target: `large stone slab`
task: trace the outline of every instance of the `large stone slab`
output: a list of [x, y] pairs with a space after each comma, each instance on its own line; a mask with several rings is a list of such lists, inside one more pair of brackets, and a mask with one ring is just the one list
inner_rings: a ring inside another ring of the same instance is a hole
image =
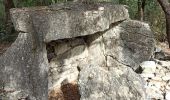
[[42, 44], [42, 47], [38, 47], [37, 49], [34, 49], [32, 43], [33, 43], [31, 34], [27, 33], [20, 33], [17, 39], [5, 53], [1, 56], [0, 57], [0, 99], [5, 100], [22, 100], [20, 99], [29, 100], [47, 100], [48, 96], [48, 77], [47, 79], [48, 73], [48, 62], [47, 57], [46, 48], [45, 44]]
[[108, 28], [111, 23], [113, 23], [124, 20], [129, 18], [128, 12], [126, 8], [122, 5], [114, 5], [110, 3], [102, 3], [86, 5], [79, 3], [69, 3], [65, 4], [60, 4], [52, 5], [47, 7], [33, 8], [12, 9], [11, 11], [12, 19], [14, 23], [16, 30], [24, 32], [30, 32], [34, 29], [38, 35], [40, 32], [44, 37], [44, 41], [47, 42], [54, 40], [68, 38], [72, 38], [74, 37], [87, 35], [97, 33], [95, 32], [103, 31]]

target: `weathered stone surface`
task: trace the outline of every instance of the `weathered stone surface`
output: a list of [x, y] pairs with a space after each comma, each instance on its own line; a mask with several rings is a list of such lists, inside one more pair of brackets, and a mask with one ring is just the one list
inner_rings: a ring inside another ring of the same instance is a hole
[[22, 98], [26, 98], [32, 100], [47, 100], [48, 95], [48, 83], [47, 79], [48, 73], [48, 62], [47, 57], [46, 48], [45, 44], [42, 44], [42, 47], [39, 47], [35, 50], [33, 49], [32, 40], [31, 34], [27, 33], [20, 33], [17, 39], [12, 45], [0, 58], [0, 94], [5, 94], [2, 96], [2, 100], [18, 100]]
[[151, 74], [155, 73], [156, 67], [156, 63], [153, 61], [145, 61], [140, 64], [140, 65], [142, 68], [143, 72], [141, 72], [147, 74]]
[[[70, 3], [66, 4], [58, 4], [47, 7], [36, 8], [32, 8], [14, 9], [11, 10], [12, 20], [15, 20], [14, 23], [16, 30], [24, 32], [32, 32], [32, 30], [35, 30], [37, 34], [42, 33], [44, 37], [44, 41], [47, 42], [54, 40], [68, 38], [72, 38], [74, 37], [87, 35], [97, 33], [95, 32], [103, 31], [106, 29], [108, 29], [110, 24], [115, 22], [124, 20], [129, 18], [128, 12], [127, 9], [126, 10], [124, 6], [117, 5], [113, 5], [110, 3], [100, 3], [94, 6], [95, 5], [89, 5], [89, 6], [78, 3]], [[99, 9], [99, 8], [103, 7], [103, 10]]]
[[[139, 23], [138, 21], [134, 21], [128, 20], [130, 21], [119, 22], [112, 26], [104, 31], [96, 33], [91, 35], [79, 37], [77, 38], [60, 40], [55, 43], [53, 41], [54, 50], [53, 50], [56, 56], [50, 61], [50, 71], [51, 73], [49, 77], [49, 82], [52, 82], [49, 85], [50, 90], [50, 94], [59, 94], [53, 91], [59, 90], [63, 83], [68, 84], [75, 82], [78, 84], [80, 90], [81, 100], [104, 99], [113, 99], [118, 100], [127, 98], [137, 100], [144, 99], [146, 95], [145, 94], [144, 85], [143, 81], [138, 75], [133, 72], [131, 68], [136, 69], [142, 61], [146, 60], [150, 58], [154, 49], [154, 40], [152, 36], [152, 33], [149, 28], [142, 32], [148, 34], [148, 36], [137, 33], [137, 29], [133, 30], [135, 26], [139, 30], [143, 29], [149, 25], [143, 23]], [[136, 37], [140, 36], [141, 40], [138, 38], [128, 41], [130, 37]], [[93, 74], [94, 80], [89, 79], [91, 73], [95, 73]], [[131, 30], [129, 33], [124, 30]], [[128, 79], [124, 76], [132, 77]], [[101, 90], [99, 89], [109, 89], [107, 90]], [[133, 28], [131, 24], [134, 24]], [[127, 36], [127, 39], [123, 38]], [[135, 45], [129, 45], [133, 43]], [[139, 87], [136, 91], [136, 87]], [[126, 35], [129, 34], [129, 37]], [[142, 52], [141, 50], [146, 51]], [[127, 81], [131, 81], [130, 83]], [[145, 57], [142, 56], [145, 55]], [[123, 90], [122, 88], [123, 85]], [[137, 26], [136, 25], [137, 22]]]
[[113, 100], [111, 99], [118, 100], [145, 100], [145, 94], [141, 78], [134, 72], [129, 68], [128, 67], [121, 64], [118, 66], [120, 67], [114, 68], [108, 71], [99, 66], [93, 65], [95, 66], [91, 65], [85, 67], [80, 71], [79, 82], [81, 98], [80, 100]]
[[[52, 98], [64, 100], [71, 99], [75, 100], [79, 100], [80, 98], [79, 92], [75, 92], [75, 91], [79, 91], [78, 88], [77, 81], [78, 83], [78, 77], [79, 71], [78, 66], [80, 66], [84, 63], [87, 64], [87, 62], [86, 60], [88, 56], [88, 53], [86, 44], [83, 38], [75, 38], [73, 39], [56, 41], [55, 44], [53, 41], [53, 44], [54, 52], [56, 56], [52, 59], [51, 58], [49, 69], [49, 85], [48, 83], [49, 89], [49, 100], [53, 100]], [[62, 92], [64, 91], [62, 87], [66, 87], [67, 85], [67, 87], [69, 91], [67, 92]], [[70, 87], [71, 90], [69, 90]]]
[[[155, 45], [155, 42], [153, 34], [148, 24], [137, 21], [130, 20], [132, 21], [127, 21], [121, 24], [120, 25], [120, 37], [123, 42], [123, 45], [122, 56], [117, 56], [119, 57], [118, 60], [123, 62], [127, 65], [132, 66], [134, 67], [132, 68], [136, 70], [141, 62], [145, 61], [145, 59], [147, 59], [149, 60], [153, 54]], [[121, 43], [120, 45], [122, 45]]]
[[[14, 100], [23, 96], [32, 100], [55, 100], [59, 99], [64, 100], [70, 98], [74, 100], [89, 100], [96, 99], [103, 100], [112, 99], [116, 100], [125, 99], [144, 100], [146, 97], [143, 80], [132, 70], [136, 70], [141, 62], [150, 59], [154, 48], [154, 40], [153, 35], [148, 25], [138, 21], [128, 20], [128, 15], [127, 10], [122, 6], [113, 5], [109, 3], [101, 3], [86, 5], [74, 3], [69, 3], [67, 4], [59, 4], [46, 7], [34, 8], [29, 8], [15, 9], [11, 10], [12, 18], [16, 29], [21, 32], [15, 42], [1, 58], [0, 56], [1, 70], [2, 76], [0, 76], [2, 83], [2, 89], [10, 91], [6, 97], [9, 97], [9, 100]], [[48, 44], [46, 49], [45, 42]], [[49, 98], [46, 97], [49, 92]], [[47, 56], [49, 61], [47, 63]]]
[[90, 52], [88, 52], [92, 54], [89, 54], [90, 58], [92, 58], [94, 62], [95, 63], [99, 64], [104, 62], [98, 60], [101, 58], [101, 59], [105, 59], [105, 58], [101, 56], [110, 57], [111, 57], [114, 59], [115, 59], [121, 63], [131, 67], [135, 70], [140, 66], [138, 65], [146, 59], [148, 60], [150, 59], [153, 53], [155, 44], [154, 38], [152, 33], [147, 24], [136, 21], [129, 20], [123, 22], [118, 25], [111, 28], [110, 29], [103, 32], [100, 32], [97, 36], [96, 34], [93, 36], [89, 36], [88, 41], [92, 41], [89, 47]]
[[170, 100], [170, 91], [167, 91], [166, 94], [165, 98], [166, 100]]

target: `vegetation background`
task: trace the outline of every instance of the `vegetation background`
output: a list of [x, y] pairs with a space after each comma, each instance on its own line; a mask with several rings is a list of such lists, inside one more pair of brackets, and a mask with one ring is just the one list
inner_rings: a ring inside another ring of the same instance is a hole
[[[164, 13], [157, 0], [106, 0], [106, 2], [111, 2], [114, 4], [120, 4], [127, 5], [129, 10], [130, 18], [136, 20], [140, 20], [150, 24], [151, 27], [154, 33], [155, 39], [161, 42], [165, 42], [166, 40], [166, 25], [165, 21], [166, 21]], [[11, 16], [9, 14], [9, 9], [14, 7], [17, 8], [25, 7], [38, 6], [42, 6], [51, 5], [51, 4], [64, 2], [73, 1], [71, 0], [0, 0], [0, 42], [6, 41], [9, 42], [13, 41], [17, 35], [17, 34], [14, 30], [11, 24], [10, 18], [7, 17]]]

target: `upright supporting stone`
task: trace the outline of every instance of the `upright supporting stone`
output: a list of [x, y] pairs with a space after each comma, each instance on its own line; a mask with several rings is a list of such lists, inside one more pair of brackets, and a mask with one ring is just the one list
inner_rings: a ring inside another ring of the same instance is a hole
[[48, 75], [48, 62], [46, 52], [46, 48], [45, 44], [42, 43], [42, 47], [41, 48], [33, 49], [32, 40], [31, 34], [27, 33], [19, 33], [17, 40], [13, 43], [11, 47], [0, 57], [0, 94], [4, 95], [0, 95], [2, 99], [3, 100], [19, 100], [23, 98], [30, 100], [47, 100], [48, 98], [48, 83], [47, 79]]

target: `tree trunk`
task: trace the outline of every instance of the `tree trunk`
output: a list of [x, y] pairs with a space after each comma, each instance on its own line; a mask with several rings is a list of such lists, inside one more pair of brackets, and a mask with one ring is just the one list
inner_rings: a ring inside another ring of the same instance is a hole
[[138, 0], [138, 19], [141, 21], [145, 20], [144, 19], [144, 11], [146, 0]]
[[166, 19], [166, 28], [167, 38], [169, 45], [169, 49], [170, 47], [170, 15], [165, 15]]
[[11, 33], [12, 29], [12, 23], [10, 17], [10, 9], [15, 7], [13, 1], [14, 0], [4, 0], [5, 12], [5, 18], [6, 16], [5, 23], [5, 29], [8, 34]]
[[170, 5], [168, 1], [169, 0], [157, 0], [162, 8], [165, 14], [166, 22], [166, 30], [167, 38], [169, 46], [170, 49]]

